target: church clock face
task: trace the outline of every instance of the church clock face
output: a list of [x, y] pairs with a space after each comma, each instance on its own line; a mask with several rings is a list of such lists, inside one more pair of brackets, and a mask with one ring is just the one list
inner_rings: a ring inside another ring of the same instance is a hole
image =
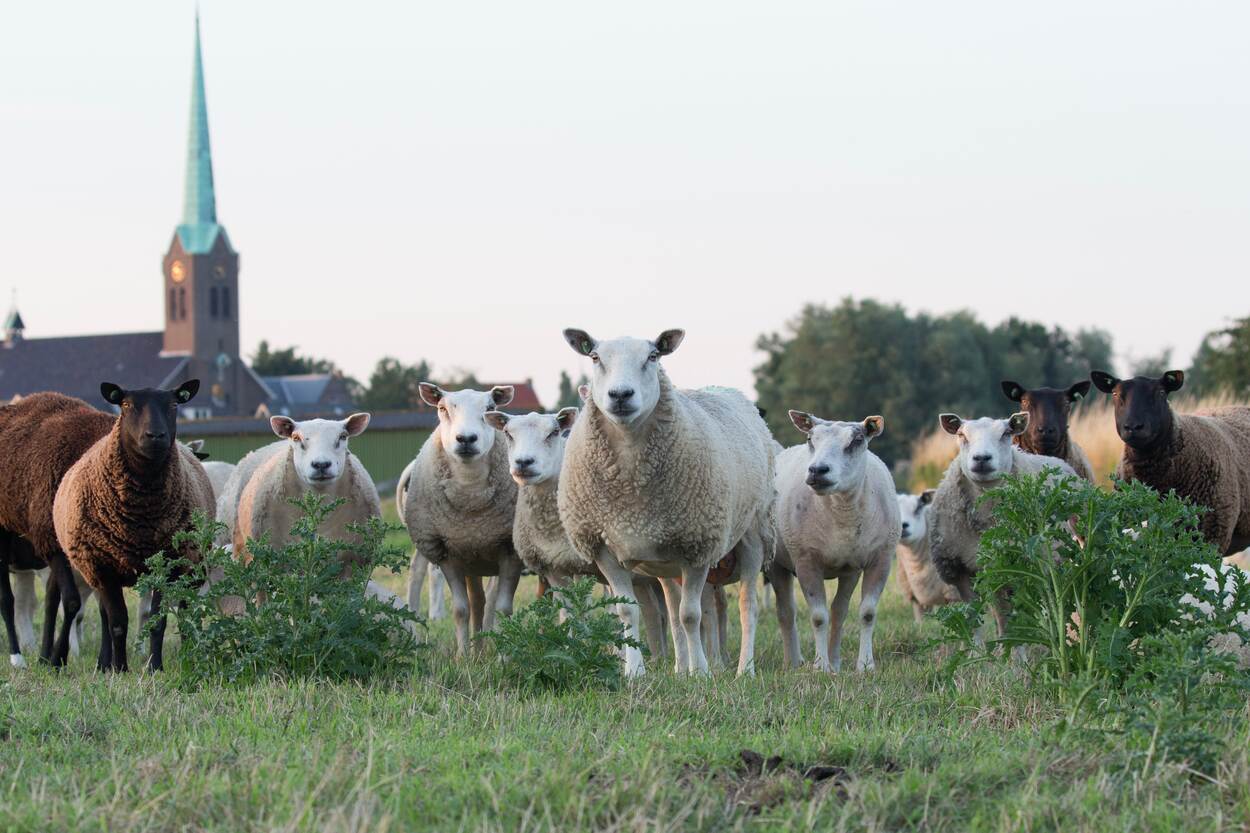
[[172, 265], [170, 271], [170, 276], [175, 283], [181, 283], [185, 278], [185, 268], [181, 261], [175, 260]]

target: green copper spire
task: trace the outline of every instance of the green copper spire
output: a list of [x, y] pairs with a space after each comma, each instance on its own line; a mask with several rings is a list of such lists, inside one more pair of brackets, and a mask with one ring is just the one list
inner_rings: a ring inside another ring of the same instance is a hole
[[201, 254], [210, 251], [219, 232], [225, 232], [217, 222], [212, 164], [200, 37], [198, 10], [196, 20], [194, 56], [183, 219], [177, 230], [183, 247], [188, 253]]

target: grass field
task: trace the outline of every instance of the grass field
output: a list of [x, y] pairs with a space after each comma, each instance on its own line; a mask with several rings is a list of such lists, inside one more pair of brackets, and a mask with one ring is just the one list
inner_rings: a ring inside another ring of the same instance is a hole
[[[449, 623], [436, 622], [425, 667], [407, 678], [369, 687], [322, 683], [281, 683], [187, 694], [150, 675], [100, 676], [84, 656], [59, 675], [42, 668], [1, 672], [0, 830], [194, 831], [313, 830], [730, 830], [734, 829], [1215, 831], [1250, 829], [1250, 731], [1233, 739], [1214, 779], [1196, 777], [1178, 762], [1145, 762], [1108, 746], [1056, 739], [1051, 729], [1059, 713], [1015, 668], [965, 668], [947, 683], [923, 646], [938, 630], [932, 622], [918, 628], [892, 586], [882, 605], [877, 632], [878, 671], [869, 675], [782, 671], [773, 610], [764, 610], [756, 678], [739, 680], [723, 671], [710, 680], [681, 678], [660, 667], [620, 692], [523, 697], [504, 686], [496, 660], [452, 661]], [[88, 619], [88, 652], [95, 650], [98, 627], [93, 606]], [[744, 764], [744, 749], [780, 763]], [[528, 603], [535, 589], [527, 578], [517, 600]], [[857, 629], [851, 624], [846, 651], [853, 657]]]

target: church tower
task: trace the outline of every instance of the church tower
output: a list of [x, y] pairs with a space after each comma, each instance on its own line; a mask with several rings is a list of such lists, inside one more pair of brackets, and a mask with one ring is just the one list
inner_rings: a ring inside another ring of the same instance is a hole
[[[187, 376], [199, 377], [211, 398], [212, 411], [215, 415], [249, 413], [262, 397], [252, 376], [239, 357], [239, 256], [217, 218], [198, 13], [196, 23], [183, 215], [162, 263], [164, 321], [163, 354], [190, 356]], [[210, 398], [201, 394], [201, 399], [207, 407]]]

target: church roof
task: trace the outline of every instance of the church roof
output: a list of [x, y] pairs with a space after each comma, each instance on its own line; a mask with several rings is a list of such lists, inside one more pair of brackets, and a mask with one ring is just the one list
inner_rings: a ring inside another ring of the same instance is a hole
[[80, 398], [95, 406], [103, 406], [99, 391], [100, 382], [111, 381], [126, 387], [168, 387], [183, 380], [176, 377], [188, 364], [188, 356], [162, 354], [163, 332], [132, 333], [25, 339], [0, 348], [0, 403], [7, 402], [15, 396], [50, 390]]
[[14, 306], [7, 315], [3, 327], [4, 330], [22, 330], [26, 327], [18, 309]]
[[199, 19], [197, 14], [186, 171], [183, 219], [177, 230], [182, 248], [189, 254], [207, 254], [212, 248], [219, 234], [224, 237], [225, 231], [217, 222], [214, 184], [200, 36]]

